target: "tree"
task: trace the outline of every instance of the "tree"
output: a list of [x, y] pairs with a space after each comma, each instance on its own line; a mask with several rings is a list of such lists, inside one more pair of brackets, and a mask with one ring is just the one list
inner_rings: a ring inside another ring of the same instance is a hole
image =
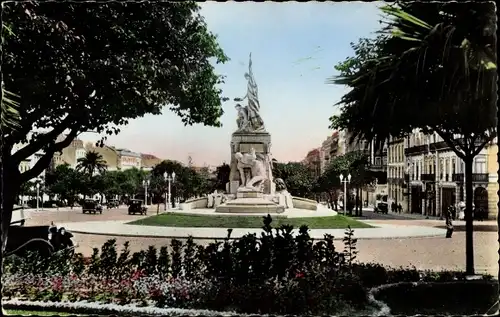
[[216, 180], [215, 184], [214, 189], [219, 190], [225, 191], [226, 189], [226, 185], [229, 181], [230, 175], [230, 170], [231, 170], [229, 165], [225, 163], [223, 163], [223, 164], [217, 167], [216, 170]]
[[[8, 25], [15, 25], [15, 35], [4, 39], [2, 67], [5, 89], [19, 96], [20, 127], [16, 128], [2, 127], [2, 182], [10, 185], [3, 189], [2, 218], [3, 249], [5, 248], [13, 205], [21, 184], [35, 177], [48, 167], [53, 155], [69, 145], [79, 133], [90, 131], [108, 135], [119, 132], [119, 126], [126, 124], [129, 120], [149, 114], [160, 114], [165, 104], [187, 125], [198, 123], [219, 127], [223, 98], [217, 85], [223, 83], [223, 77], [216, 74], [212, 62], [226, 62], [227, 58], [199, 14], [199, 5], [192, 1], [180, 2], [161, 2], [153, 6], [144, 2], [129, 3], [115, 2], [104, 3], [12, 2], [3, 6], [2, 19]], [[18, 168], [20, 162], [41, 150], [45, 153], [33, 168], [21, 174]], [[23, 142], [28, 144], [12, 154], [13, 145]]]
[[98, 184], [101, 185], [99, 192], [107, 199], [105, 200], [114, 199], [116, 196], [121, 194], [120, 185], [118, 181], [119, 177], [118, 176], [122, 171], [106, 171], [99, 175], [98, 176], [99, 180]]
[[91, 178], [95, 175], [96, 172], [101, 173], [105, 171], [107, 167], [106, 162], [103, 158], [102, 155], [94, 151], [86, 152], [85, 156], [78, 159], [76, 169], [86, 174]]
[[314, 181], [309, 169], [302, 163], [294, 162], [285, 163], [273, 163], [273, 178], [281, 178], [285, 182], [288, 191], [291, 195], [301, 197], [310, 197], [312, 192]]
[[[374, 175], [369, 169], [368, 156], [364, 153], [359, 151], [355, 151], [333, 158], [333, 159], [326, 168], [324, 172], [318, 180], [318, 187], [324, 190], [329, 194], [331, 199], [333, 200], [333, 194], [337, 189], [341, 189], [343, 192], [343, 184], [340, 180], [340, 175], [347, 177], [350, 173], [351, 179], [349, 186], [359, 191], [364, 186], [372, 182]], [[356, 215], [359, 215], [359, 213], [362, 202], [358, 201], [356, 209]]]
[[472, 178], [472, 168], [474, 157], [490, 142], [496, 137], [496, 67], [495, 8], [493, 3], [484, 2], [444, 3], [428, 3], [406, 2], [382, 8], [388, 19], [377, 40], [372, 42], [370, 48], [377, 58], [367, 58], [361, 54], [354, 56], [359, 60], [358, 67], [349, 73], [340, 69], [341, 74], [332, 81], [337, 84], [347, 85], [352, 89], [341, 99], [341, 115], [332, 117], [332, 127], [348, 129], [354, 138], [372, 140], [379, 146], [391, 136], [398, 137], [419, 129], [426, 133], [437, 133], [465, 163], [466, 185], [466, 273], [474, 275], [472, 199], [473, 195]]
[[165, 173], [169, 175], [169, 177], [174, 173], [176, 174], [174, 182], [171, 182], [171, 202], [173, 203], [178, 192], [174, 192], [173, 186], [179, 181], [179, 176], [183, 172], [184, 166], [180, 162], [172, 160], [165, 160], [153, 167], [152, 174], [159, 178], [163, 178], [165, 182], [158, 182], [158, 184], [164, 184], [165, 187], [164, 192], [165, 194], [167, 192], [168, 184], [167, 180], [165, 178]]
[[79, 171], [74, 169], [68, 164], [58, 165], [54, 170], [46, 173], [45, 184], [49, 192], [58, 195], [58, 200], [67, 200], [68, 204], [73, 207], [75, 202], [78, 198], [78, 194], [84, 192], [87, 185], [83, 176]]

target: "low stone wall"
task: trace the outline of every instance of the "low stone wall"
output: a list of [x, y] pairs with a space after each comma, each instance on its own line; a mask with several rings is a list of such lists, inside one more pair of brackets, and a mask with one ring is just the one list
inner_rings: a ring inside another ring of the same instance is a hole
[[300, 197], [296, 197], [292, 196], [293, 206], [294, 208], [301, 209], [317, 211], [317, 205], [318, 203], [314, 200], [312, 200]]
[[202, 197], [200, 198], [196, 198], [188, 200], [186, 202], [179, 204], [179, 209], [182, 210], [189, 210], [196, 209], [207, 208], [208, 200], [208, 198], [206, 197]]

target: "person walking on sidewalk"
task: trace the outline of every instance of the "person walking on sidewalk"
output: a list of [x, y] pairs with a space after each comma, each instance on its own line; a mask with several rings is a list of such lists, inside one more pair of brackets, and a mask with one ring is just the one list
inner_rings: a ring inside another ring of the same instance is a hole
[[453, 230], [454, 230], [452, 222], [452, 206], [449, 206], [445, 214], [446, 232], [446, 238], [451, 238], [452, 236]]

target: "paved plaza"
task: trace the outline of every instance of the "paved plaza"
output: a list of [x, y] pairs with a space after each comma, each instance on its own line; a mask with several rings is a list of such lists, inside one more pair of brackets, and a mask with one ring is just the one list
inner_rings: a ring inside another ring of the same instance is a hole
[[[446, 239], [443, 234], [431, 237], [414, 237], [383, 239], [365, 239], [359, 238], [357, 246], [359, 251], [358, 259], [363, 262], [375, 262], [391, 266], [414, 266], [420, 269], [434, 269], [465, 270], [465, 233], [461, 230], [456, 230], [451, 239]], [[57, 225], [77, 226], [84, 222], [90, 222], [94, 223], [111, 221], [118, 224], [143, 218], [144, 216], [134, 215], [128, 215], [125, 208], [105, 210], [102, 215], [82, 214], [80, 207], [70, 211], [53, 211], [33, 212], [26, 225], [46, 225], [53, 221]], [[489, 221], [482, 223], [476, 223], [474, 237], [475, 266], [478, 273], [485, 272], [496, 276], [498, 269], [498, 236], [496, 231], [489, 230], [485, 231], [481, 228], [493, 226], [496, 222]], [[129, 241], [131, 250], [135, 252], [146, 248], [151, 245], [159, 247], [170, 243], [171, 239], [160, 237], [132, 237], [75, 233], [75, 239], [79, 246], [77, 250], [86, 256], [90, 256], [94, 247], [99, 247], [109, 239], [116, 239], [118, 245], [122, 246], [125, 241]], [[400, 219], [403, 217], [386, 217], [382, 219], [371, 219], [365, 220], [377, 226], [399, 226], [427, 228], [434, 230], [438, 226], [443, 226], [445, 221], [418, 219]], [[205, 245], [214, 241], [210, 239], [196, 239], [197, 243]], [[335, 243], [338, 249], [343, 249], [343, 243], [337, 240]], [[367, 218], [375, 218], [371, 212], [363, 212]], [[150, 207], [150, 214], [156, 214], [156, 207]], [[359, 235], [361, 231], [366, 229], [356, 229], [355, 234]], [[461, 222], [456, 222], [457, 227], [461, 226]], [[156, 227], [146, 227], [150, 229]]]

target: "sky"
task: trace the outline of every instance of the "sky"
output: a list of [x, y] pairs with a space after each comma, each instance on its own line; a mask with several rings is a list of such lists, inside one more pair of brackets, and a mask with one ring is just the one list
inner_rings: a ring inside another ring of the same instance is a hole
[[[271, 153], [274, 158], [282, 162], [303, 160], [309, 150], [318, 147], [333, 132], [329, 128], [329, 117], [339, 111], [334, 106], [347, 91], [345, 87], [326, 84], [326, 80], [337, 73], [333, 67], [353, 54], [350, 44], [363, 37], [372, 37], [380, 27], [379, 3], [371, 2], [286, 2], [282, 3], [270, 2], [206, 2], [201, 4], [201, 12], [210, 31], [218, 36], [219, 43], [231, 60], [225, 64], [216, 65], [216, 72], [226, 76], [225, 83], [221, 88], [231, 100], [223, 104], [224, 114], [221, 119], [223, 126], [219, 128], [207, 127], [202, 125], [184, 126], [179, 117], [165, 108], [162, 115], [154, 116], [150, 115], [131, 121], [118, 135], [109, 137], [107, 144], [137, 152], [152, 154], [164, 159], [178, 160], [186, 164], [190, 156], [194, 165], [219, 165], [230, 160], [230, 136], [236, 129], [236, 111], [232, 99], [246, 95], [246, 82], [244, 75], [248, 68], [249, 53], [252, 53], [253, 71], [258, 86], [262, 117], [272, 142]], [[81, 134], [81, 139], [91, 141], [99, 139], [99, 135]]]

